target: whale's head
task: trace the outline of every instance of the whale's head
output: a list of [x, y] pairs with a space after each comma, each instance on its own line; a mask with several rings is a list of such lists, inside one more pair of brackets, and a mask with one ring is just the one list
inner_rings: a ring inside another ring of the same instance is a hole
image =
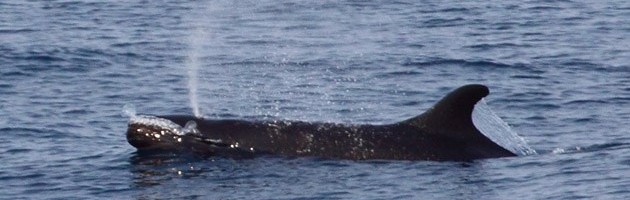
[[167, 119], [153, 116], [134, 116], [129, 121], [128, 128], [126, 133], [128, 142], [139, 150], [178, 150], [186, 145], [181, 145], [184, 141], [189, 133], [194, 132], [194, 124], [192, 128], [187, 126], [183, 127]]

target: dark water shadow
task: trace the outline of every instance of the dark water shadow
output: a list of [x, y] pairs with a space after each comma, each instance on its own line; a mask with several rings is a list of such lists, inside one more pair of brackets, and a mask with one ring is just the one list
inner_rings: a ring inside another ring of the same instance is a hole
[[[367, 198], [415, 198], [429, 194], [440, 194], [442, 190], [447, 189], [467, 199], [489, 196], [493, 193], [491, 181], [492, 170], [484, 166], [488, 162], [504, 162], [490, 159], [467, 162], [404, 161], [394, 160], [366, 160], [360, 161], [310, 157], [292, 157], [265, 155], [247, 159], [237, 159], [221, 157], [203, 157], [188, 153], [158, 152], [135, 152], [129, 157], [130, 171], [133, 177], [130, 184], [139, 199], [151, 199], [168, 197], [190, 199], [206, 197], [213, 191], [219, 194], [228, 195], [227, 191], [237, 190], [233, 197], [251, 197], [253, 191], [264, 191], [261, 197], [270, 197], [282, 192], [283, 198], [344, 199], [355, 197], [357, 193], [362, 193]], [[276, 187], [288, 187], [286, 192], [275, 190]], [[194, 190], [202, 185], [205, 190]]]

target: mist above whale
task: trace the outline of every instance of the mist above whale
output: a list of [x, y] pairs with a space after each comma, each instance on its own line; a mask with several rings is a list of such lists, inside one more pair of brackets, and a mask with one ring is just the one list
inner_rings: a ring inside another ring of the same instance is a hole
[[297, 121], [256, 121], [232, 119], [205, 119], [187, 115], [139, 116], [130, 120], [127, 132], [128, 142], [140, 151], [154, 150], [171, 151], [184, 151], [209, 156], [247, 157], [262, 154], [275, 154], [289, 156], [309, 156], [357, 160], [372, 159], [456, 161], [467, 161], [478, 159], [516, 156], [516, 154], [497, 144], [481, 133], [473, 124], [472, 113], [476, 103], [489, 94], [488, 88], [484, 85], [474, 84], [460, 87], [449, 93], [428, 110], [420, 115], [395, 123], [382, 125], [326, 123]]

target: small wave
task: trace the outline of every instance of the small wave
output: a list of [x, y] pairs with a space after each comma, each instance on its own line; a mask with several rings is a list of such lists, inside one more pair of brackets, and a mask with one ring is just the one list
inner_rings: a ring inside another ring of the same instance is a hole
[[419, 44], [410, 44], [407, 46], [413, 49], [421, 49], [425, 47], [425, 45]]
[[21, 137], [26, 138], [39, 138], [37, 139], [45, 138], [45, 139], [49, 138], [53, 138], [57, 139], [62, 138], [75, 138], [80, 137], [76, 135], [66, 131], [61, 131], [66, 127], [62, 127], [57, 124], [49, 126], [40, 128], [18, 127], [14, 127], [0, 128], [0, 134], [5, 134], [15, 138]]
[[[626, 103], [630, 102], [630, 97], [614, 97], [606, 99], [608, 101], [612, 103], [618, 104], [619, 103]], [[630, 91], [630, 88], [625, 88], [627, 89], [623, 89], [626, 91]]]
[[63, 114], [68, 115], [83, 115], [95, 113], [94, 111], [82, 109], [70, 109], [72, 110], [63, 111]]
[[587, 118], [581, 118], [571, 119], [571, 121], [575, 122], [573, 123], [578, 123], [580, 124], [592, 122], [599, 120], [597, 118], [589, 117]]
[[35, 75], [32, 73], [28, 73], [21, 71], [13, 71], [9, 72], [4, 72], [1, 74], [0, 75], [1, 76], [4, 78], [15, 77], [29, 77]]
[[592, 62], [584, 60], [575, 59], [568, 61], [567, 61], [560, 64], [566, 66], [571, 67], [582, 68], [586, 68], [590, 69], [598, 67], [598, 65]]
[[572, 148], [568, 148], [570, 149], [562, 148], [556, 148], [551, 151], [551, 153], [556, 154], [563, 154], [567, 152], [577, 152], [582, 150], [582, 148], [580, 147], [576, 147]]
[[298, 25], [292, 25], [284, 27], [283, 26], [283, 30], [311, 30], [320, 29], [324, 26], [313, 24], [300, 24]]
[[242, 60], [244, 61], [229, 62], [221, 63], [218, 65], [225, 66], [261, 66], [274, 65], [274, 63], [269, 61], [253, 60]]
[[116, 43], [109, 45], [112, 47], [125, 47], [140, 46], [144, 46], [148, 45], [155, 44], [155, 42], [145, 41], [140, 41], [136, 42], [126, 42]]
[[563, 105], [582, 105], [599, 104], [607, 104], [608, 102], [604, 100], [590, 99], [582, 99], [578, 100], [573, 100], [563, 103]]
[[15, 154], [24, 153], [31, 152], [32, 150], [32, 149], [16, 148], [14, 149], [10, 149], [5, 151], [4, 153], [9, 154]]
[[548, 119], [544, 116], [538, 115], [533, 115], [535, 116], [526, 117], [525, 119], [528, 121], [540, 121]]
[[585, 150], [590, 151], [608, 150], [613, 149], [619, 149], [626, 148], [630, 147], [630, 143], [610, 142], [612, 143], [597, 144], [586, 147]]
[[459, 8], [449, 8], [443, 9], [436, 11], [437, 13], [452, 12], [466, 12], [472, 10], [470, 9], [461, 7]]
[[48, 55], [33, 55], [29, 56], [23, 57], [24, 60], [41, 61], [46, 62], [52, 62], [65, 61], [65, 59], [60, 57]]
[[531, 45], [524, 44], [506, 43], [487, 44], [483, 43], [485, 44], [479, 44], [464, 46], [464, 48], [469, 48], [477, 50], [487, 50], [505, 48], [514, 48], [531, 47]]
[[393, 71], [395, 72], [390, 72], [386, 74], [388, 75], [395, 76], [399, 77], [397, 76], [406, 75], [412, 75], [412, 76], [416, 75], [420, 75], [422, 74], [421, 72], [413, 71]]
[[464, 23], [465, 19], [460, 17], [456, 17], [458, 18], [446, 19], [430, 19], [423, 22], [418, 28], [434, 28], [451, 27], [458, 26]]
[[409, 106], [415, 106], [420, 105], [424, 102], [416, 101], [407, 101], [399, 103], [397, 103], [391, 105], [398, 107]]
[[44, 137], [47, 135], [61, 135], [65, 133], [53, 129], [45, 128], [36, 128], [16, 127], [8, 127], [6, 128], [0, 128], [0, 133], [4, 132], [5, 133], [13, 133], [10, 135], [17, 135], [15, 136], [24, 135], [33, 136]]
[[34, 32], [39, 31], [35, 29], [30, 29], [26, 28], [24, 29], [0, 29], [0, 34], [20, 34]]
[[[547, 103], [533, 103], [531, 104], [526, 105], [522, 105], [520, 106], [525, 106], [531, 108], [538, 108], [546, 110], [553, 110], [563, 108], [560, 106], [555, 104]], [[524, 100], [509, 100], [509, 102], [527, 102], [532, 100], [528, 100], [522, 99]]]
[[541, 80], [545, 79], [545, 77], [538, 75], [521, 74], [517, 75], [514, 75], [510, 76], [511, 78], [518, 79], [528, 79]]
[[532, 6], [534, 7], [525, 8], [529, 10], [542, 11], [557, 11], [562, 10], [565, 8], [554, 6]]
[[416, 71], [412, 70], [403, 70], [401, 71], [393, 71], [389, 72], [379, 73], [374, 76], [377, 78], [386, 78], [393, 77], [398, 78], [404, 76], [416, 76], [424, 74], [421, 72]]
[[[16, 86], [12, 84], [8, 84], [0, 83], [0, 89], [10, 89], [15, 87]], [[0, 74], [0, 76], [2, 75], [4, 74]]]
[[227, 42], [228, 44], [243, 45], [264, 45], [262, 46], [277, 44], [278, 42], [265, 39], [248, 39], [244, 40], [234, 41]]
[[557, 154], [569, 154], [581, 152], [594, 152], [608, 150], [612, 150], [628, 148], [630, 147], [630, 143], [619, 143], [613, 142], [611, 143], [597, 144], [589, 146], [583, 147], [579, 146], [571, 147], [559, 147], [555, 148], [552, 150], [548, 151], [548, 153]]
[[[223, 62], [218, 65], [225, 66], [239, 66], [237, 67], [246, 66], [269, 66], [267, 67], [285, 66], [289, 67], [293, 66], [298, 68], [286, 68], [291, 71], [294, 70], [303, 70], [302, 66], [303, 67], [312, 66], [328, 66], [332, 65], [329, 60], [323, 59], [314, 59], [294, 61], [288, 60], [279, 60], [279, 61], [256, 59], [250, 59], [246, 60], [238, 61]], [[336, 69], [333, 70], [349, 70], [345, 68]]]
[[20, 175], [6, 176], [2, 176], [1, 175], [0, 180], [6, 181], [7, 180], [18, 180], [31, 179], [45, 177], [46, 175], [47, 174], [39, 173], [31, 173], [27, 174]]
[[106, 58], [110, 56], [105, 52], [99, 49], [80, 48], [60, 47], [52, 47], [30, 46], [29, 50], [23, 51], [12, 49], [8, 49], [9, 53], [4, 55], [5, 58], [15, 63], [14, 66], [21, 71], [26, 72], [39, 72], [48, 71], [71, 72], [86, 72], [92, 69], [109, 66], [112, 64]]
[[76, 157], [66, 158], [68, 159], [59, 160], [58, 163], [63, 164], [69, 163], [71, 164], [77, 161], [94, 160], [106, 157], [108, 156], [108, 153], [104, 152], [100, 152], [93, 155], [85, 155]]
[[411, 61], [403, 62], [402, 65], [405, 66], [428, 67], [434, 66], [453, 65], [465, 67], [481, 67], [500, 68], [504, 68], [526, 70], [531, 73], [540, 73], [540, 71], [534, 69], [530, 66], [522, 63], [518, 63], [510, 64], [498, 62], [482, 60], [475, 60], [453, 59], [447, 59], [440, 58], [436, 59], [430, 59], [427, 61]]

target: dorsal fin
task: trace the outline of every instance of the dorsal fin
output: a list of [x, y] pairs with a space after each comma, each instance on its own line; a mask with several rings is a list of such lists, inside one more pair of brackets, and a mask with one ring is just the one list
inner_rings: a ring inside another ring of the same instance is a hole
[[474, 125], [472, 119], [472, 113], [476, 103], [489, 94], [489, 90], [486, 86], [478, 84], [472, 84], [460, 87], [451, 92], [434, 105], [431, 109], [420, 115], [402, 122], [419, 128], [429, 134], [434, 134], [455, 139], [467, 145], [465, 148], [473, 153], [490, 157], [511, 156], [516, 155], [493, 142], [479, 131]]
[[486, 86], [477, 84], [472, 84], [470, 85], [466, 85], [456, 89], [444, 97], [431, 108], [424, 113], [420, 115], [403, 122], [419, 127], [432, 129], [431, 132], [444, 132], [452, 135], [458, 138], [464, 138], [467, 136], [457, 136], [461, 134], [476, 130], [473, 124], [471, 115], [475, 105], [481, 99], [489, 94], [489, 90]]

